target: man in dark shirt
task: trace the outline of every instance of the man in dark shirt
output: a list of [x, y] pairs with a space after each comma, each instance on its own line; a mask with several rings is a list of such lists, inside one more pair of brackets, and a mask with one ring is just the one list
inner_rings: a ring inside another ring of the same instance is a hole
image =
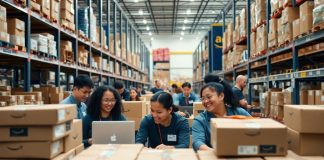
[[237, 75], [236, 82], [235, 86], [232, 89], [233, 92], [237, 97], [239, 101], [240, 106], [246, 109], [250, 109], [252, 106], [248, 104], [248, 103], [243, 94], [243, 90], [246, 86], [246, 82], [247, 78], [245, 76], [241, 75], [239, 75], [238, 77]]
[[159, 80], [155, 80], [155, 87], [151, 88], [151, 90], [150, 91], [154, 94], [160, 91], [164, 91], [163, 90], [161, 87], [161, 82]]
[[114, 83], [114, 87], [118, 92], [123, 100], [128, 101], [130, 101], [130, 92], [126, 89], [124, 87], [123, 83], [119, 81], [117, 81]]

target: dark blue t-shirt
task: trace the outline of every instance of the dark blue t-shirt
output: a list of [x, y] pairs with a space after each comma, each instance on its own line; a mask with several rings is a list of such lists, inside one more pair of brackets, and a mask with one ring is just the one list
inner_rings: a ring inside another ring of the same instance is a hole
[[240, 100], [244, 99], [244, 96], [242, 90], [241, 90], [238, 88], [234, 86], [232, 89], [233, 93], [237, 96], [238, 100]]

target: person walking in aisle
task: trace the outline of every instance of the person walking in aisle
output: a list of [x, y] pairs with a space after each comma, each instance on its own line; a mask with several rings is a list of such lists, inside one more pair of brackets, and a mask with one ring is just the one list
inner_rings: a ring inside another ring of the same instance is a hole
[[246, 83], [247, 78], [246, 77], [242, 75], [238, 75], [236, 79], [236, 83], [235, 85], [232, 89], [233, 92], [237, 97], [239, 101], [239, 105], [244, 108], [244, 109], [249, 110], [252, 106], [248, 104], [247, 100], [245, 99], [243, 94], [243, 90], [246, 86], [247, 81]]
[[136, 89], [137, 88], [130, 88], [130, 101], [141, 101], [140, 98], [139, 94]]
[[77, 117], [78, 119], [82, 119], [86, 114], [86, 109], [87, 107], [85, 103], [84, 103], [88, 98], [94, 85], [92, 81], [89, 76], [83, 75], [78, 75], [74, 80], [74, 82], [72, 92], [69, 96], [60, 102], [60, 104], [76, 104], [77, 106]]
[[117, 81], [114, 83], [114, 87], [118, 92], [123, 100], [128, 101], [130, 101], [130, 92], [126, 89], [125, 88], [123, 83], [119, 81]]
[[159, 80], [155, 80], [155, 87], [151, 88], [151, 90], [150, 91], [154, 94], [160, 91], [164, 91], [163, 90], [161, 87], [161, 82]]
[[193, 92], [192, 91], [191, 84], [188, 82], [186, 82], [182, 84], [182, 87], [183, 93], [178, 94], [174, 96], [173, 95], [174, 105], [179, 106], [193, 106], [193, 102], [199, 102], [200, 100], [198, 96]]
[[125, 117], [122, 113], [123, 107], [120, 95], [119, 94], [114, 88], [105, 86], [99, 86], [93, 93], [88, 101], [87, 114], [83, 119], [83, 142], [85, 147], [89, 147], [92, 143], [92, 122], [95, 121], [126, 121]]
[[[221, 118], [227, 116], [235, 115], [239, 115], [250, 116], [250, 114], [243, 109], [238, 107], [238, 100], [235, 99], [234, 96], [230, 95], [231, 92], [225, 92], [224, 87], [221, 83], [211, 82], [204, 85], [201, 90], [200, 94], [202, 103], [205, 108], [205, 111], [201, 113], [194, 119], [192, 127], [193, 148], [196, 150], [207, 150], [211, 149], [210, 134], [210, 118]], [[230, 93], [227, 95], [223, 93]], [[226, 82], [221, 82], [224, 83]]]
[[136, 136], [136, 144], [144, 144], [148, 141], [148, 148], [162, 149], [183, 148], [189, 148], [189, 140], [190, 136], [189, 129], [189, 124], [187, 119], [183, 117], [176, 113], [177, 109], [173, 104], [173, 100], [171, 94], [164, 92], [155, 93], [151, 99], [151, 114], [145, 116], [141, 122], [139, 130]]

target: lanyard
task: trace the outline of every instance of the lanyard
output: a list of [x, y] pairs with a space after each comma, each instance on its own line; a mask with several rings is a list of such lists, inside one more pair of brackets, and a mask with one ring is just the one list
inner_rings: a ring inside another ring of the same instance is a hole
[[160, 138], [161, 145], [162, 144], [163, 144], [161, 130], [160, 131], [160, 126], [161, 125], [157, 124], [158, 126], [158, 130]]

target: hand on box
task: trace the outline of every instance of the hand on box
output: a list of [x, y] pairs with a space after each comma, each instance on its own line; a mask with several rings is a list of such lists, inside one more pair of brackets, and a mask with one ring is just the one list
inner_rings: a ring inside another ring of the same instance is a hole
[[173, 149], [176, 147], [172, 146], [168, 146], [163, 144], [161, 144], [159, 145], [154, 149], [164, 150], [165, 149]]

